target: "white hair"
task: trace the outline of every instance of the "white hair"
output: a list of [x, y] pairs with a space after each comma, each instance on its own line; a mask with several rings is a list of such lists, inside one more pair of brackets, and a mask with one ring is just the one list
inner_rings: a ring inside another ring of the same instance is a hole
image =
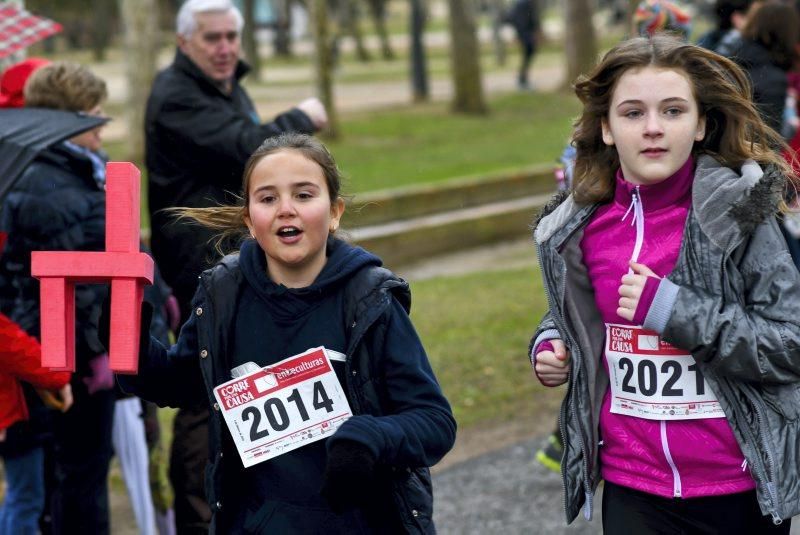
[[197, 28], [196, 14], [203, 13], [215, 12], [222, 13], [232, 12], [236, 21], [237, 31], [241, 32], [244, 23], [242, 15], [239, 9], [235, 6], [231, 0], [186, 0], [182, 5], [176, 17], [176, 30], [178, 35], [188, 38], [192, 35]]

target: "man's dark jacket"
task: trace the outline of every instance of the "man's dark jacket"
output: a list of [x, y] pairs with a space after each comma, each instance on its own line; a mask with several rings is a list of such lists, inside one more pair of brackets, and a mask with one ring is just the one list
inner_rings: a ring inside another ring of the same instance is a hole
[[276, 117], [273, 122], [260, 124], [252, 102], [239, 82], [249, 69], [242, 61], [238, 63], [230, 94], [226, 94], [178, 49], [173, 63], [156, 76], [147, 105], [145, 121], [146, 150], [152, 235], [151, 242], [153, 254], [166, 281], [172, 288], [182, 307], [189, 303], [197, 285], [197, 276], [217, 259], [213, 247], [208, 243], [212, 233], [196, 226], [175, 223], [173, 218], [159, 210], [177, 206], [204, 207], [233, 202], [233, 194], [239, 194], [245, 161], [266, 138], [285, 132], [313, 133], [315, 129], [309, 117], [297, 108]]
[[[382, 267], [369, 266], [356, 273], [347, 283], [344, 290], [344, 325], [348, 326], [344, 386], [354, 416], [329, 439], [366, 440], [403, 436], [400, 444], [377, 446], [389, 465], [393, 466], [389, 479], [385, 481], [399, 518], [386, 520], [391, 533], [434, 533], [432, 490], [429, 469], [423, 466], [402, 466], [402, 459], [419, 458], [433, 465], [451, 448], [455, 438], [456, 424], [449, 407], [439, 391], [436, 395], [407, 392], [408, 397], [424, 397], [425, 403], [416, 411], [407, 411], [393, 423], [378, 424], [376, 418], [393, 412], [388, 400], [386, 378], [401, 371], [383, 369], [386, 351], [414, 353], [414, 347], [388, 347], [392, 333], [387, 332], [392, 312], [392, 301], [396, 298], [407, 311], [410, 306], [410, 292], [407, 284]], [[205, 403], [212, 406], [209, 429], [209, 464], [206, 469], [206, 491], [214, 516], [225, 511], [225, 497], [222, 492], [227, 463], [239, 463], [222, 455], [224, 422], [213, 393], [214, 387], [230, 379], [229, 348], [240, 295], [247, 283], [239, 266], [239, 255], [230, 255], [202, 275], [189, 321], [182, 328], [178, 343], [167, 352], [160, 344], [152, 343], [148, 353], [140, 356], [138, 376], [118, 376], [123, 389], [160, 404], [176, 407]], [[212, 533], [219, 519], [212, 522]], [[427, 392], [421, 384], [418, 390]], [[420, 368], [418, 374], [428, 373]]]

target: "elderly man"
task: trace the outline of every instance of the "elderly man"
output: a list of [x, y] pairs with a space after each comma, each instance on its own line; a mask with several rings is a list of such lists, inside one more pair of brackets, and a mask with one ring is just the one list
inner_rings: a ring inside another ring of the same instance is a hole
[[178, 48], [173, 63], [156, 77], [148, 102], [145, 121], [146, 135], [146, 162], [149, 178], [149, 204], [152, 217], [152, 248], [159, 266], [181, 304], [184, 317], [197, 283], [197, 275], [215, 260], [215, 254], [207, 244], [208, 236], [196, 228], [174, 223], [170, 216], [158, 211], [175, 206], [210, 206], [231, 200], [228, 194], [237, 194], [241, 188], [241, 177], [246, 159], [266, 138], [288, 131], [312, 133], [326, 125], [327, 117], [324, 108], [317, 98], [308, 99], [270, 122], [260, 123], [252, 102], [239, 82], [249, 69], [239, 58], [242, 16], [230, 0], [187, 0], [177, 15]]
[[[240, 191], [244, 164], [249, 156], [266, 138], [288, 131], [312, 133], [326, 126], [327, 113], [317, 98], [306, 99], [271, 122], [260, 123], [252, 102], [239, 82], [249, 69], [240, 59], [240, 35], [243, 23], [242, 15], [230, 0], [186, 0], [177, 14], [177, 49], [173, 63], [156, 76], [148, 102], [145, 121], [146, 149], [152, 234], [152, 251], [166, 281], [171, 285], [180, 305], [182, 318], [186, 319], [200, 272], [214, 263], [218, 256], [209, 242], [210, 232], [175, 221], [164, 209], [176, 206], [204, 207], [233, 201], [231, 197]], [[211, 513], [203, 498], [203, 472], [207, 455], [207, 416], [205, 409], [180, 411], [176, 418], [170, 476], [176, 491], [176, 516], [179, 532], [202, 532]]]

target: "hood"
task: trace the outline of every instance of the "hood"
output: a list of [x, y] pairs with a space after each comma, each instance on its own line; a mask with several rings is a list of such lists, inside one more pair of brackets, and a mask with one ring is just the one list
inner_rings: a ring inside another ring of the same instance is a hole
[[[34, 161], [36, 163], [47, 165], [63, 170], [75, 176], [80, 177], [95, 188], [100, 188], [94, 178], [94, 169], [92, 161], [88, 156], [69, 149], [64, 143], [59, 143], [46, 149], [39, 153]], [[107, 161], [107, 156], [102, 151], [96, 154], [102, 159]]]
[[267, 260], [263, 251], [254, 239], [245, 240], [240, 253], [240, 264], [243, 275], [253, 290], [277, 313], [277, 317], [285, 317], [294, 318], [310, 309], [324, 297], [337, 289], [358, 271], [368, 265], [381, 266], [381, 259], [360, 247], [352, 246], [339, 239], [329, 238], [326, 246], [327, 262], [316, 279], [310, 286], [303, 288], [290, 288], [272, 281], [267, 274]]
[[724, 249], [753, 233], [758, 225], [768, 218], [778, 213], [783, 196], [786, 180], [777, 169], [767, 168], [766, 173], [755, 161], [747, 160], [738, 171], [725, 167], [709, 155], [702, 155], [698, 160], [692, 194], [692, 206], [702, 230], [716, 245]]

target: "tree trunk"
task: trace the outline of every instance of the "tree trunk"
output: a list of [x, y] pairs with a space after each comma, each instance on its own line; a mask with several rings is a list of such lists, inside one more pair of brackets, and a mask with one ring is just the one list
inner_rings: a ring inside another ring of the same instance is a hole
[[327, 0], [314, 0], [310, 1], [311, 9], [311, 25], [315, 46], [315, 82], [318, 95], [327, 110], [329, 122], [327, 133], [327, 138], [334, 139], [339, 137], [340, 133], [337, 114], [334, 99], [333, 76], [333, 59], [330, 46], [327, 5]]
[[276, 26], [274, 40], [274, 51], [277, 56], [288, 57], [292, 56], [291, 45], [291, 4], [290, 0], [275, 0]]
[[452, 110], [457, 113], [484, 114], [488, 112], [483, 93], [480, 59], [480, 50], [478, 42], [474, 12], [473, 0], [448, 0], [449, 12], [449, 21], [451, 42], [450, 51], [453, 86]]
[[371, 57], [364, 43], [363, 34], [361, 28], [361, 12], [357, 0], [338, 0], [344, 3], [344, 12], [346, 16], [347, 25], [352, 36], [356, 47], [357, 57], [359, 61], [366, 62], [370, 61]]
[[393, 60], [395, 56], [392, 49], [386, 25], [386, 5], [388, 0], [369, 0], [369, 6], [376, 30], [380, 42], [382, 57], [386, 60]]
[[426, 54], [424, 42], [424, 29], [426, 21], [426, 15], [423, 0], [410, 0], [411, 5], [410, 14], [410, 50], [412, 93], [414, 102], [420, 102], [429, 100], [430, 95], [426, 61]]
[[91, 31], [91, 43], [94, 61], [99, 62], [104, 62], [106, 58], [106, 52], [110, 39], [110, 29], [113, 22], [111, 4], [114, 0], [95, 0], [92, 2], [91, 13], [92, 24]]
[[156, 70], [157, 53], [159, 49], [158, 0], [119, 0], [119, 10], [122, 22], [128, 92], [128, 101], [125, 107], [128, 124], [128, 152], [126, 159], [137, 164], [142, 169], [144, 162], [144, 117], [146, 102]]
[[244, 0], [243, 5], [243, 9], [244, 25], [242, 35], [242, 42], [246, 59], [251, 69], [249, 75], [254, 81], [261, 81], [261, 65], [256, 34], [257, 29], [255, 22], [255, 0]]
[[568, 22], [569, 30], [565, 36], [565, 48], [567, 71], [565, 86], [569, 88], [579, 75], [586, 73], [593, 67], [596, 61], [597, 49], [594, 26], [592, 20], [592, 0], [565, 0], [565, 9], [564, 20]]

